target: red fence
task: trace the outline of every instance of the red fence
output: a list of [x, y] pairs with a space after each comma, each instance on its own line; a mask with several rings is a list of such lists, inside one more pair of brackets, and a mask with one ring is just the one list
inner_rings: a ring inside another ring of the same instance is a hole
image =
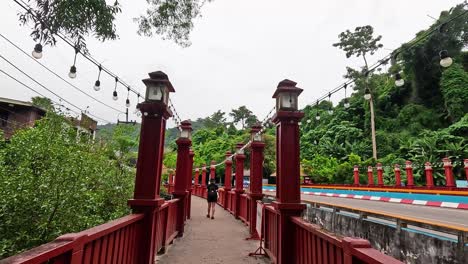
[[[401, 263], [401, 262], [372, 248], [367, 240], [355, 238], [345, 238], [341, 239], [321, 230], [319, 226], [307, 222], [300, 217], [291, 217], [294, 224], [294, 247], [296, 251], [294, 256], [292, 256], [291, 263], [325, 263], [336, 264], [369, 263], [374, 264], [381, 263]], [[278, 254], [278, 214], [272, 206], [266, 206], [264, 212], [264, 229], [265, 249], [269, 257], [275, 262]]]
[[240, 197], [239, 213], [239, 217], [242, 221], [248, 225], [249, 223], [249, 209], [250, 205], [248, 196], [246, 195], [248, 194], [241, 194]]
[[[140, 224], [144, 217], [144, 214], [132, 214], [113, 221], [76, 233], [67, 234], [59, 237], [53, 241], [25, 252], [0, 261], [1, 264], [12, 263], [32, 264], [41, 263], [53, 264], [78, 263], [139, 263], [137, 251], [139, 247], [139, 237], [143, 231]], [[176, 227], [177, 208], [179, 199], [176, 199], [165, 202], [157, 213], [156, 222], [156, 239], [155, 243], [156, 251], [164, 250], [167, 245], [172, 242], [177, 234]]]

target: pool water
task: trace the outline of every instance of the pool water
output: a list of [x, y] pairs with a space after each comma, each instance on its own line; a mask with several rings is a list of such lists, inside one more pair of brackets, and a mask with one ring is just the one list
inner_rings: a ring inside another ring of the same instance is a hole
[[[395, 192], [386, 192], [370, 191], [348, 190], [320, 189], [322, 188], [301, 188], [301, 192], [320, 192], [324, 193], [347, 194], [373, 196], [392, 198], [405, 199], [418, 200], [431, 201], [446, 202], [461, 203], [468, 204], [468, 196], [443, 195], [429, 194], [419, 194]], [[263, 186], [263, 189], [272, 190], [276, 190], [276, 186]]]

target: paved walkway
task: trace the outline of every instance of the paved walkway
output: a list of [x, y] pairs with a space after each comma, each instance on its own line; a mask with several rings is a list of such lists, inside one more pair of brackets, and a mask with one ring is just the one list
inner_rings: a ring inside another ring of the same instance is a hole
[[259, 241], [246, 241], [245, 238], [249, 236], [248, 229], [240, 220], [236, 220], [232, 215], [217, 205], [214, 220], [206, 218], [206, 211], [207, 207], [206, 200], [192, 196], [192, 208], [191, 215], [192, 219], [188, 220], [183, 237], [175, 240], [173, 244], [169, 247], [168, 251], [165, 255], [159, 256], [156, 262], [162, 264], [184, 263], [203, 264], [216, 264], [220, 263], [227, 264], [235, 264], [239, 263], [246, 264], [261, 264], [270, 263], [267, 258], [248, 257], [248, 253], [255, 251], [259, 244]]

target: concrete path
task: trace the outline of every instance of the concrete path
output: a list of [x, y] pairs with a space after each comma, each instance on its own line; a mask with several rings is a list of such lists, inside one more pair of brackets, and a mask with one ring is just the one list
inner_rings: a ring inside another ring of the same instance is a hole
[[245, 238], [249, 236], [248, 229], [240, 220], [236, 220], [233, 216], [219, 206], [216, 207], [215, 216], [214, 220], [206, 218], [207, 205], [206, 200], [192, 196], [192, 206], [191, 215], [192, 219], [188, 220], [183, 237], [178, 239], [169, 247], [168, 252], [164, 255], [157, 257], [157, 263], [166, 264], [180, 263], [207, 264], [216, 264], [220, 263], [227, 264], [235, 264], [239, 263], [246, 264], [260, 264], [271, 263], [267, 258], [248, 257], [248, 253], [255, 251], [259, 245], [259, 241], [246, 241]]

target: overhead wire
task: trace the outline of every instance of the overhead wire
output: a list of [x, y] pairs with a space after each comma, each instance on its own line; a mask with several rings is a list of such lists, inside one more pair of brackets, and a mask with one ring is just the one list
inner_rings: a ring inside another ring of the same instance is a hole
[[[77, 109], [81, 111], [82, 112], [77, 112], [71, 109], [69, 110], [79, 115], [85, 112], [87, 112], [74, 104], [72, 103], [71, 103], [45, 86], [40, 83], [32, 77], [20, 69], [0, 54], [0, 58], [4, 59], [4, 60], [16, 69], [25, 75], [39, 85], [59, 98]], [[33, 88], [1, 69], [0, 68], [0, 72], [7, 76], [11, 79], [22, 85], [28, 89], [43, 97], [48, 97], [41, 93], [37, 91], [37, 90]], [[110, 123], [112, 122], [88, 112], [90, 116], [105, 122]], [[52, 101], [58, 104], [61, 104], [53, 100]]]
[[30, 54], [25, 51], [2, 34], [0, 32], [0, 36], [10, 44], [34, 61], [44, 68], [52, 74], [66, 83], [73, 88], [77, 90], [88, 97], [101, 104], [111, 109], [120, 113], [126, 113], [116, 108], [115, 108], [100, 100], [87, 93], [78, 87], [68, 81], [39, 61], [31, 56]]

